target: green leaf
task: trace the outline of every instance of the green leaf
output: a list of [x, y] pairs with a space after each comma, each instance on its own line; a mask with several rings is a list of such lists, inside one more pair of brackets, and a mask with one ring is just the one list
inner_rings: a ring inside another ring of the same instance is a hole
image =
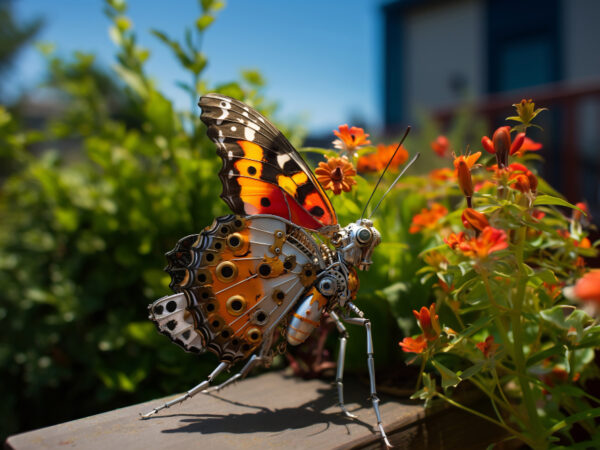
[[549, 430], [547, 432], [548, 435], [552, 434], [558, 431], [567, 426], [575, 423], [581, 421], [586, 420], [593, 419], [600, 416], [600, 408], [595, 408], [573, 414], [561, 421], [556, 424]]
[[200, 3], [203, 9], [203, 10], [207, 10], [211, 9], [212, 6], [215, 1], [216, 0], [201, 0], [201, 2]]
[[486, 363], [487, 362], [483, 360], [476, 363], [472, 366], [463, 371], [459, 374], [459, 375], [462, 381], [463, 380], [467, 379], [480, 372], [483, 367], [484, 367]]
[[120, 64], [116, 64], [112, 67], [119, 75], [122, 80], [138, 95], [143, 98], [148, 98], [148, 90], [142, 77], [137, 73], [127, 68]]
[[537, 277], [543, 281], [543, 282], [553, 285], [551, 284], [556, 284], [558, 281], [554, 273], [554, 272], [549, 269], [543, 269], [532, 274], [531, 276], [533, 277]]
[[261, 74], [258, 70], [242, 70], [241, 74], [245, 81], [246, 81], [251, 85], [255, 87], [261, 87], [266, 84], [264, 79]]
[[582, 339], [584, 333], [583, 328], [585, 324], [591, 321], [591, 319], [583, 310], [573, 309], [571, 313], [565, 316], [565, 309], [569, 309], [563, 305], [558, 305], [552, 308], [544, 310], [540, 312], [541, 317], [546, 321], [563, 330], [567, 331], [573, 328], [576, 330], [577, 336], [577, 343]]
[[536, 206], [545, 205], [555, 205], [567, 207], [572, 209], [576, 209], [584, 213], [580, 208], [576, 206], [561, 198], [556, 197], [548, 195], [538, 195], [533, 204]]
[[441, 385], [444, 389], [448, 387], [456, 387], [461, 381], [461, 379], [456, 373], [449, 369], [439, 362], [435, 360], [432, 360], [432, 363], [441, 375], [442, 381]]
[[557, 344], [557, 345], [533, 354], [527, 359], [526, 363], [526, 367], [529, 367], [538, 363], [546, 359], [556, 355], [563, 354], [565, 349], [563, 345]]
[[204, 15], [200, 17], [199, 17], [196, 22], [196, 26], [199, 31], [203, 31], [207, 28], [213, 23], [215, 19], [213, 16], [209, 15]]

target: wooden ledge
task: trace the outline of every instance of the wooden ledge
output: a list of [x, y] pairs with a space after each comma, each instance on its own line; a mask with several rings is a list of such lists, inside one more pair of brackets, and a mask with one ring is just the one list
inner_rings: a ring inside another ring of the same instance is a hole
[[[146, 420], [139, 419], [139, 413], [148, 411], [174, 396], [124, 408], [58, 425], [8, 437], [5, 448], [18, 450], [31, 448], [140, 449], [163, 448], [247, 449], [316, 449], [383, 448], [378, 434], [375, 430], [376, 419], [368, 398], [368, 387], [350, 379], [345, 384], [346, 406], [358, 417], [354, 419], [346, 418], [337, 405], [337, 392], [334, 385], [322, 380], [301, 380], [280, 372], [271, 372], [242, 381], [215, 394], [199, 395]], [[481, 448], [501, 438], [501, 430], [459, 410], [446, 408], [427, 415], [421, 405], [381, 394], [381, 410], [386, 430], [396, 448], [418, 449], [425, 448]]]

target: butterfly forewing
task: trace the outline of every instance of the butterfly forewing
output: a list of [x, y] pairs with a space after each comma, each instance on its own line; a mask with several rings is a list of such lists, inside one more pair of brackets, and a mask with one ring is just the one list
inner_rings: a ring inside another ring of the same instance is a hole
[[182, 239], [167, 256], [169, 263], [166, 269], [172, 279], [171, 288], [184, 295], [157, 300], [150, 308], [151, 318], [162, 332], [189, 352], [208, 349], [217, 354], [221, 361], [233, 362], [245, 358], [270, 337], [276, 327], [295, 303], [313, 284], [317, 274], [323, 267], [315, 241], [300, 228], [277, 217], [260, 215], [251, 217], [229, 216], [219, 218], [200, 234]]
[[337, 224], [337, 219], [333, 208], [327, 196], [304, 161], [285, 137], [265, 118], [255, 110], [234, 99], [216, 94], [209, 94], [199, 99], [202, 110], [201, 118], [208, 128], [208, 135], [217, 144], [217, 151], [223, 161], [223, 167], [219, 175], [223, 185], [222, 197], [234, 212], [241, 215], [273, 214], [306, 228], [323, 232], [329, 227]]

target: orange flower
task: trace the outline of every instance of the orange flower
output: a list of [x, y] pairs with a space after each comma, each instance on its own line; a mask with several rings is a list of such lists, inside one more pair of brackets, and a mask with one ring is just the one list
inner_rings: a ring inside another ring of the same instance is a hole
[[499, 344], [494, 343], [494, 336], [489, 336], [482, 342], [476, 343], [476, 347], [483, 353], [486, 358], [488, 358], [494, 355], [500, 346]]
[[447, 265], [448, 262], [445, 256], [439, 251], [434, 250], [426, 253], [422, 256], [425, 263], [433, 267], [441, 267]]
[[540, 210], [534, 210], [532, 213], [532, 218], [539, 221], [545, 217], [546, 213]]
[[436, 339], [440, 336], [441, 329], [438, 318], [438, 315], [435, 314], [435, 303], [430, 306], [430, 308], [422, 307], [420, 311], [413, 310], [413, 313], [419, 324], [419, 325], [423, 332], [423, 334], [428, 341], [432, 341]]
[[538, 184], [538, 179], [527, 167], [519, 163], [511, 163], [507, 168], [502, 168], [498, 165], [494, 165], [490, 167], [490, 170], [495, 170], [495, 178], [502, 178], [508, 174], [508, 181], [511, 188], [516, 189], [525, 194], [536, 193]]
[[412, 219], [412, 223], [408, 231], [413, 234], [421, 231], [425, 229], [433, 229], [441, 218], [448, 214], [448, 210], [444, 206], [438, 203], [434, 203], [430, 209], [423, 208], [420, 213], [416, 214]]
[[[549, 373], [545, 374], [541, 377], [543, 382], [548, 386], [552, 388], [557, 385], [564, 384], [569, 380], [569, 373], [565, 369], [558, 367], [554, 367]], [[573, 376], [573, 381], [578, 381], [581, 375], [580, 373], [576, 372]], [[549, 392], [545, 389], [542, 391], [546, 394]]]
[[333, 141], [334, 148], [351, 153], [360, 147], [372, 143], [368, 140], [369, 134], [365, 134], [363, 128], [353, 127], [349, 128], [347, 124], [339, 126], [339, 130], [333, 130], [333, 133], [339, 138]]
[[580, 211], [576, 209], [575, 208], [572, 212], [572, 218], [573, 220], [578, 222], [582, 220], [583, 214], [584, 213], [585, 213], [585, 217], [589, 220], [590, 216], [589, 209], [587, 203], [583, 202], [579, 202], [574, 205], [583, 211], [583, 213]]
[[[359, 172], [363, 173], [368, 172], [376, 172], [384, 169], [398, 146], [398, 144], [390, 144], [392, 145], [378, 144], [376, 152], [366, 155], [358, 157], [357, 167]], [[390, 163], [389, 169], [393, 170], [397, 170], [397, 168], [408, 160], [408, 152], [404, 147], [400, 147]]]
[[[537, 151], [541, 149], [543, 147], [541, 143], [536, 142], [531, 139], [527, 137], [525, 137], [523, 142], [519, 149], [514, 152], [514, 156], [521, 157], [523, 156], [526, 151]], [[513, 153], [510, 154], [513, 155]]]
[[577, 281], [574, 287], [574, 295], [579, 299], [585, 301], [592, 301], [600, 304], [600, 270], [592, 270], [584, 275], [584, 276]]
[[504, 249], [508, 247], [507, 236], [504, 231], [489, 226], [484, 228], [479, 236], [470, 240], [466, 240], [463, 231], [458, 235], [450, 235], [445, 241], [452, 249], [461, 251], [464, 255], [484, 260], [492, 253]]
[[564, 283], [549, 284], [545, 282], [543, 282], [543, 286], [546, 291], [546, 292], [550, 297], [554, 301], [561, 293]]
[[586, 237], [583, 238], [579, 241], [571, 236], [570, 232], [567, 230], [563, 229], [559, 229], [558, 231], [557, 229], [557, 234], [565, 239], [571, 239], [572, 243], [573, 243], [574, 247], [587, 248], [591, 248], [591, 244], [590, 240]]
[[451, 169], [447, 168], [443, 168], [439, 169], [436, 169], [432, 170], [429, 174], [430, 178], [435, 181], [446, 181], [451, 179], [454, 178], [454, 173]]
[[466, 208], [463, 212], [461, 217], [464, 226], [469, 229], [473, 229], [479, 231], [484, 231], [482, 230], [490, 225], [485, 215], [471, 208]]
[[477, 161], [481, 155], [481, 152], [476, 152], [476, 153], [468, 155], [467, 156], [463, 155], [458, 156], [454, 155], [454, 160], [453, 162], [455, 169], [458, 169], [458, 165], [461, 161], [465, 163], [466, 164], [468, 169], [471, 169]]
[[450, 147], [450, 143], [446, 136], [441, 135], [436, 138], [436, 140], [430, 143], [431, 147], [436, 154], [441, 157], [445, 157], [446, 154]]
[[434, 284], [435, 287], [436, 285], [440, 287], [444, 293], [449, 294], [453, 289], [454, 291], [454, 284], [453, 284], [450, 286], [445, 282], [441, 280], [439, 280], [438, 283]]
[[466, 237], [465, 233], [461, 231], [459, 234], [457, 234], [453, 233], [446, 238], [444, 238], [445, 243], [452, 249], [455, 250], [461, 245], [466, 242]]
[[424, 352], [427, 347], [427, 341], [424, 335], [420, 335], [415, 338], [409, 337], [405, 337], [399, 344], [403, 351], [406, 352], [415, 353], [419, 354]]
[[317, 179], [324, 189], [328, 190], [332, 190], [335, 195], [339, 195], [342, 191], [349, 192], [352, 185], [357, 184], [353, 177], [356, 176], [356, 171], [353, 166], [346, 157], [332, 157], [327, 159], [327, 162], [319, 162], [318, 168], [316, 168], [315, 173]]
[[523, 193], [530, 192], [531, 188], [529, 179], [526, 175], [517, 173], [510, 176], [509, 180], [513, 181], [511, 187], [516, 189]]

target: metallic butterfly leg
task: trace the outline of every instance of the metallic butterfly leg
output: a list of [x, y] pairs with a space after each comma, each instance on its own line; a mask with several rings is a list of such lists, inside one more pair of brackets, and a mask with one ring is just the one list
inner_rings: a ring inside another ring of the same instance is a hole
[[201, 392], [205, 394], [212, 392], [217, 392], [221, 390], [227, 386], [239, 380], [244, 378], [252, 369], [256, 364], [261, 362], [259, 355], [254, 354], [248, 361], [240, 371], [234, 375], [224, 382], [216, 386], [209, 387]]
[[272, 358], [267, 355], [271, 347], [273, 337], [271, 332], [265, 339], [258, 354], [253, 354], [251, 357], [241, 370], [223, 383], [217, 386], [211, 387], [202, 391], [205, 394], [215, 391], [219, 391], [225, 387], [236, 381], [244, 378], [252, 369], [256, 364], [261, 363], [270, 362]]
[[383, 427], [379, 406], [380, 401], [377, 395], [375, 383], [375, 374], [373, 352], [373, 344], [370, 320], [364, 317], [364, 313], [352, 303], [348, 301], [347, 305], [352, 312], [359, 317], [342, 317], [348, 323], [364, 326], [367, 334], [367, 358], [370, 386], [370, 398], [376, 415], [378, 428], [387, 447], [392, 447], [391, 446]]
[[339, 340], [340, 340], [338, 356], [336, 379], [337, 390], [338, 392], [339, 405], [345, 415], [351, 418], [356, 418], [357, 416], [349, 412], [346, 407], [344, 402], [343, 385], [343, 378], [345, 358], [347, 340], [349, 337], [347, 330], [336, 313], [330, 310], [329, 314], [334, 320], [340, 336]]
[[145, 414], [140, 414], [143, 419], [147, 418], [161, 410], [183, 402], [187, 399], [192, 397], [198, 393], [202, 391], [211, 383], [214, 378], [224, 370], [230, 366], [230, 364], [225, 362], [221, 362], [214, 371], [210, 373], [206, 380], [189, 390], [184, 394], [170, 401], [159, 407], [152, 410]]

